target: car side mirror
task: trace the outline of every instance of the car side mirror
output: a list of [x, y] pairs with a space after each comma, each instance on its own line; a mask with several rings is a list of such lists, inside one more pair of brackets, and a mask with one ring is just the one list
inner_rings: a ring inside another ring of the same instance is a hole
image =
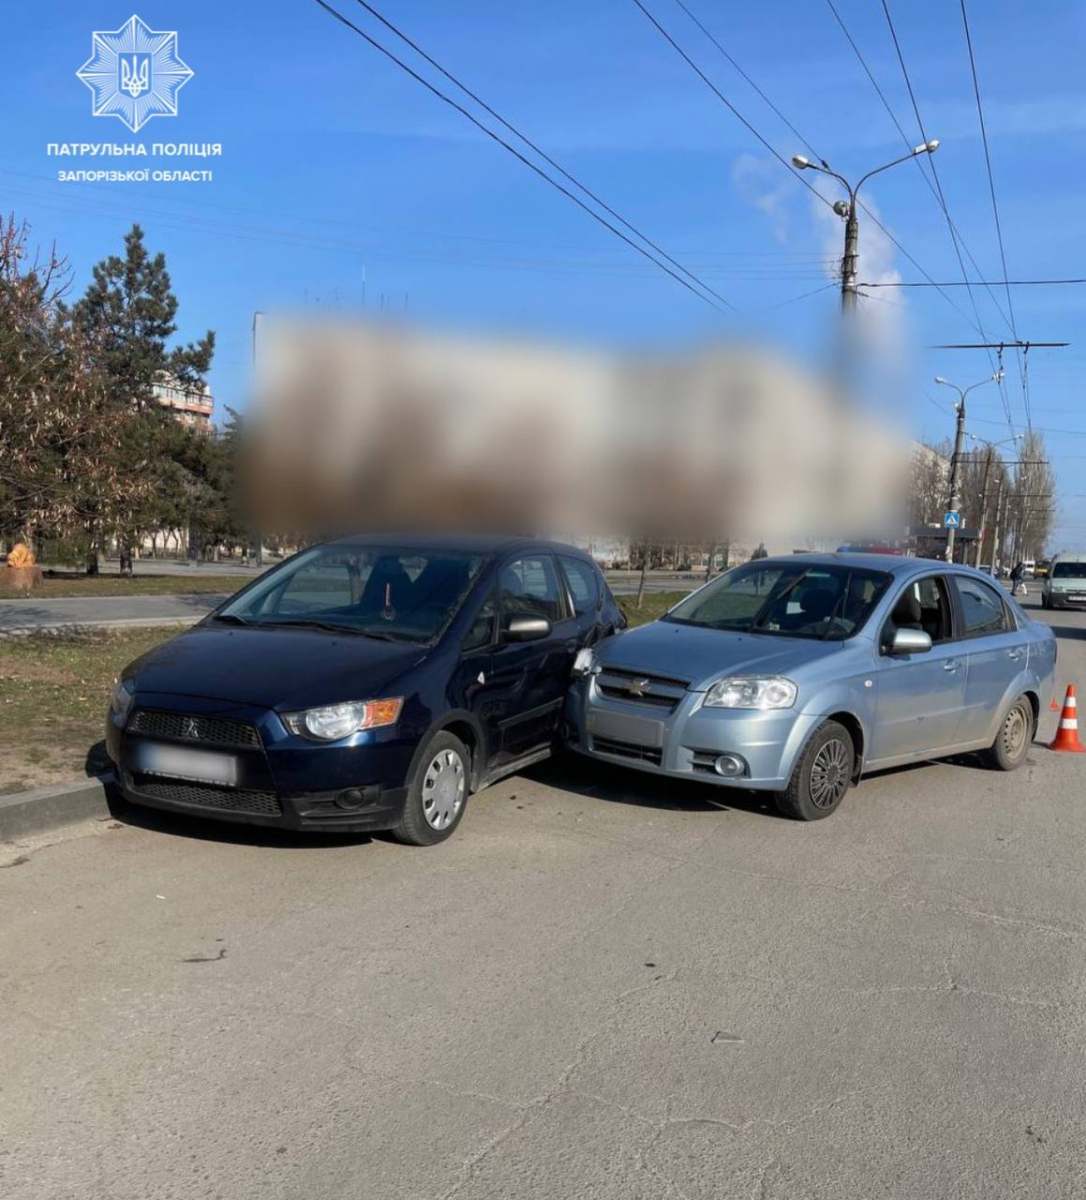
[[894, 632], [889, 648], [889, 653], [894, 656], [901, 656], [929, 652], [932, 648], [932, 641], [930, 636], [926, 631], [904, 628], [898, 628]]
[[549, 636], [552, 630], [551, 622], [545, 617], [528, 613], [516, 613], [510, 615], [505, 622], [503, 633], [503, 641], [515, 643], [535, 641]]

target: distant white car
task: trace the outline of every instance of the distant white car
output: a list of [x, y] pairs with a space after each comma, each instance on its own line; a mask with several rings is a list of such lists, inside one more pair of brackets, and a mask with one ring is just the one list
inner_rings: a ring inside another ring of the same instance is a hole
[[1086, 608], [1086, 554], [1060, 554], [1053, 559], [1047, 575], [1042, 583], [1042, 607], [1047, 608]]

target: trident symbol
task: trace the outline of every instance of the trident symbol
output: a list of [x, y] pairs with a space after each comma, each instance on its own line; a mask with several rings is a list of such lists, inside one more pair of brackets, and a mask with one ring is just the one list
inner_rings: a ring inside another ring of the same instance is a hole
[[138, 63], [133, 59], [122, 58], [120, 87], [134, 99], [149, 89], [149, 69], [150, 61], [147, 57]]

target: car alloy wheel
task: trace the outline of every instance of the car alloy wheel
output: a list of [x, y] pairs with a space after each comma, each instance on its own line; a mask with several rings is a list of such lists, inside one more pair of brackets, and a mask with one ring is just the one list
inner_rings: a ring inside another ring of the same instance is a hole
[[466, 775], [463, 760], [454, 750], [445, 747], [433, 757], [424, 773], [421, 791], [423, 813], [429, 826], [438, 831], [442, 831], [455, 821], [466, 795]]
[[819, 750], [811, 766], [809, 789], [811, 802], [819, 809], [828, 809], [834, 807], [849, 786], [852, 756], [849, 748], [840, 738], [831, 738]]

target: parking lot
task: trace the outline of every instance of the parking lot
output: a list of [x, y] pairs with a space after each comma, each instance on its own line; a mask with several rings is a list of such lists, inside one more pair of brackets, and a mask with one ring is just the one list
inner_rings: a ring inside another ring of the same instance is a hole
[[[763, 800], [596, 766], [546, 764], [473, 796], [457, 836], [433, 850], [408, 849], [383, 838], [312, 839], [134, 810], [0, 850], [0, 1129], [0, 1193], [8, 1200], [364, 1197], [368, 1200], [593, 1200], [1061, 1198], [1086, 1196], [1086, 1005], [1086, 757], [1048, 752], [1058, 715], [1045, 711], [1028, 765], [1008, 776], [966, 759], [866, 777], [831, 819], [807, 825], [780, 819]], [[1086, 684], [1086, 613], [1039, 611], [1035, 584], [1026, 605], [1059, 633], [1058, 685]]]

